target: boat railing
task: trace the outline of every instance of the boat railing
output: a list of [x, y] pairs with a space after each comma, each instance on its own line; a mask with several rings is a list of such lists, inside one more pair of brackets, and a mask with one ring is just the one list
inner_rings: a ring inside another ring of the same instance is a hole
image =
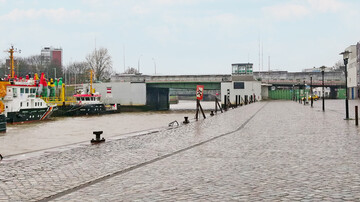
[[42, 98], [46, 103], [51, 104], [63, 105], [64, 104], [66, 105], [76, 103], [76, 99], [73, 97], [65, 97], [65, 99], [63, 100], [59, 98], [53, 97], [42, 97]]

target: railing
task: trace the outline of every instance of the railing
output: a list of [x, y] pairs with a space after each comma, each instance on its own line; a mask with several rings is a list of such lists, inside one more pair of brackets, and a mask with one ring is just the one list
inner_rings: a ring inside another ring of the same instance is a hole
[[67, 104], [71, 104], [76, 103], [76, 99], [73, 97], [65, 97], [65, 99], [63, 102], [60, 98], [48, 97], [42, 97], [42, 98], [46, 103], [53, 104], [57, 104], [61, 105], [65, 103], [65, 105]]

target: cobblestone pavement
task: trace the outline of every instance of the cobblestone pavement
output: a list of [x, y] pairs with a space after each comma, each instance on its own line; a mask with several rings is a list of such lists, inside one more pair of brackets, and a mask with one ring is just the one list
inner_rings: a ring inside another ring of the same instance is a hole
[[234, 109], [219, 115], [170, 130], [116, 140], [97, 145], [84, 145], [66, 150], [49, 152], [42, 155], [21, 159], [6, 159], [0, 163], [1, 172], [0, 179], [0, 201], [34, 201], [38, 200], [73, 201], [230, 201], [280, 200], [289, 201], [299, 200], [304, 201], [360, 201], [360, 142], [359, 129], [352, 122], [343, 120], [343, 114], [334, 110], [323, 113], [317, 105], [313, 108], [288, 101], [261, 102]]

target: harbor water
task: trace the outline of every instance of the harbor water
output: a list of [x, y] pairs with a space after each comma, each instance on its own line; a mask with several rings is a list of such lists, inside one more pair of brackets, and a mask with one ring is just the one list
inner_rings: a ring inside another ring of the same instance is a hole
[[[0, 154], [6, 156], [46, 149], [82, 142], [90, 141], [94, 136], [92, 131], [103, 131], [103, 137], [106, 138], [155, 129], [163, 129], [167, 128], [170, 122], [176, 121], [181, 123], [186, 115], [192, 121], [195, 116], [196, 101], [181, 101], [177, 104], [171, 105], [169, 111], [136, 112], [122, 113], [94, 116], [70, 117], [56, 117], [49, 120], [30, 123], [18, 124], [14, 125], [8, 124], [6, 133], [0, 134]], [[215, 108], [214, 102], [201, 102], [203, 109], [209, 111]]]

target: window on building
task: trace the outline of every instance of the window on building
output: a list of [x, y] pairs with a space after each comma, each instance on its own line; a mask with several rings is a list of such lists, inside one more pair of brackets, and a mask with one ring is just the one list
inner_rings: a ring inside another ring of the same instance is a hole
[[234, 82], [234, 89], [244, 89], [244, 82]]

